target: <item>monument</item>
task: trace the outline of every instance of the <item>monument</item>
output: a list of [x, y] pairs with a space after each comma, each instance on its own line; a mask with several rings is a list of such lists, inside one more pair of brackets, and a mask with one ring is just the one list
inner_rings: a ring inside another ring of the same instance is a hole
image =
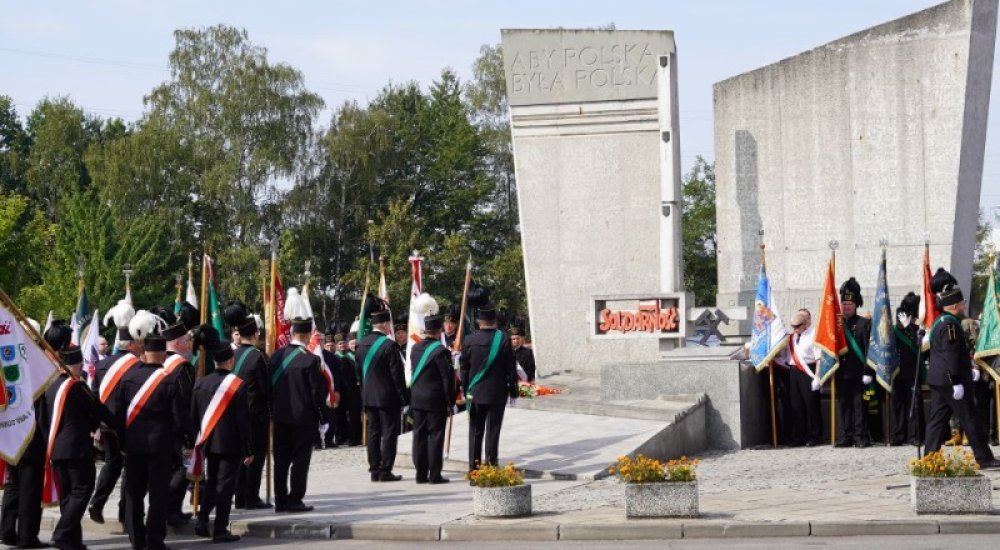
[[759, 265], [759, 231], [764, 229], [769, 277], [781, 312], [817, 306], [831, 239], [839, 241], [837, 256], [838, 284], [849, 276], [856, 276], [866, 297], [874, 296], [881, 238], [888, 239], [888, 281], [894, 305], [905, 292], [920, 288], [925, 237], [929, 240], [932, 269], [944, 265], [968, 290], [971, 277], [992, 74], [997, 17], [997, 0], [955, 0], [882, 24], [778, 62], [717, 83], [714, 88], [718, 234], [718, 307], [752, 306]]
[[676, 52], [672, 31], [578, 30], [502, 30], [502, 45], [510, 113], [531, 329], [538, 364], [548, 372], [570, 368], [597, 374], [602, 364], [623, 361], [651, 361], [684, 338], [684, 300], [681, 294], [680, 235], [680, 181]]

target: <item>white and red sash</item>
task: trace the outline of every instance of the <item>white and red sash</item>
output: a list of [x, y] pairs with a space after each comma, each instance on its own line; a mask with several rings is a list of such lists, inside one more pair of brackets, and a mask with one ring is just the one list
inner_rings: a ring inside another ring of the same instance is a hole
[[59, 429], [69, 391], [79, 381], [73, 378], [67, 378], [60, 386], [56, 392], [49, 434], [44, 470], [44, 476], [42, 500], [43, 505], [51, 506], [59, 503], [60, 491], [58, 480], [54, 474], [51, 461], [55, 443]]
[[815, 378], [815, 375], [801, 359], [795, 346], [796, 334], [791, 334], [788, 340], [788, 344], [791, 356], [796, 368], [809, 376]]
[[100, 399], [102, 403], [106, 404], [112, 393], [126, 372], [139, 363], [139, 358], [130, 353], [126, 353], [112, 364], [102, 381], [99, 389]]
[[168, 375], [173, 373], [175, 371], [186, 361], [185, 357], [179, 354], [175, 354], [167, 357], [167, 358], [164, 362], [164, 369]]
[[129, 427], [144, 407], [158, 386], [168, 376], [166, 369], [158, 369], [146, 380], [130, 403], [127, 410], [126, 424], [126, 428]]
[[216, 390], [202, 418], [198, 435], [195, 444], [190, 462], [187, 466], [188, 475], [195, 480], [199, 479], [203, 473], [204, 454], [203, 450], [204, 446], [228, 408], [238, 391], [242, 387], [243, 381], [239, 376], [231, 373], [225, 377]]

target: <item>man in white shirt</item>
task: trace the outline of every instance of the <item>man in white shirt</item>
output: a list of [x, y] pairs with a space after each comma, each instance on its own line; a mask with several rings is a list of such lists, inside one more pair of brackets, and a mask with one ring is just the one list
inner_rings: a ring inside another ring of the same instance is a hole
[[822, 421], [820, 405], [820, 385], [815, 375], [818, 353], [814, 345], [815, 331], [811, 324], [811, 313], [805, 309], [800, 309], [791, 318], [791, 332], [788, 345], [779, 357], [779, 361], [790, 368], [790, 406], [791, 410], [790, 433], [787, 439], [792, 446], [815, 446], [820, 442], [822, 435]]

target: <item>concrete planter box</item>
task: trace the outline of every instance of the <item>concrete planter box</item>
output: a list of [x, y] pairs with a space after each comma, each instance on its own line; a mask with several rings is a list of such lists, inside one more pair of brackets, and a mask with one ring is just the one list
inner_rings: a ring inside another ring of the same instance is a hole
[[531, 515], [532, 507], [531, 486], [526, 484], [516, 486], [506, 487], [474, 487], [474, 514], [478, 517], [515, 517]]
[[664, 517], [695, 517], [699, 515], [698, 504], [698, 485], [697, 480], [688, 482], [627, 483], [625, 489], [626, 517], [631, 518]]
[[990, 478], [980, 474], [975, 476], [942, 478], [911, 476], [911, 502], [917, 514], [988, 514], [992, 512], [992, 488]]

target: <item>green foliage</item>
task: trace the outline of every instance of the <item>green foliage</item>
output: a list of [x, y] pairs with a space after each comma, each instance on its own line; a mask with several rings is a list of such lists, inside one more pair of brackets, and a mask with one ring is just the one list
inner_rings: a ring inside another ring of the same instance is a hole
[[981, 310], [986, 294], [986, 290], [988, 283], [991, 254], [997, 254], [991, 243], [991, 225], [987, 220], [982, 209], [980, 209], [977, 220], [976, 241], [973, 264], [973, 270], [969, 301], [970, 306], [969, 315], [974, 318]]
[[15, 293], [19, 289], [38, 280], [44, 271], [46, 255], [35, 252], [46, 250], [52, 242], [55, 232], [55, 226], [46, 221], [40, 211], [30, 214], [29, 201], [25, 196], [0, 191], [0, 287], [9, 293]]
[[683, 206], [682, 237], [683, 245], [684, 285], [685, 291], [694, 293], [696, 305], [714, 304], [717, 291], [717, 242], [715, 198], [716, 194], [714, 165], [709, 163], [699, 155], [690, 173], [686, 175], [682, 184]]
[[23, 194], [25, 192], [24, 173], [27, 168], [27, 158], [30, 151], [30, 140], [19, 119], [12, 100], [6, 96], [0, 95], [0, 192], [7, 191], [12, 191]]

